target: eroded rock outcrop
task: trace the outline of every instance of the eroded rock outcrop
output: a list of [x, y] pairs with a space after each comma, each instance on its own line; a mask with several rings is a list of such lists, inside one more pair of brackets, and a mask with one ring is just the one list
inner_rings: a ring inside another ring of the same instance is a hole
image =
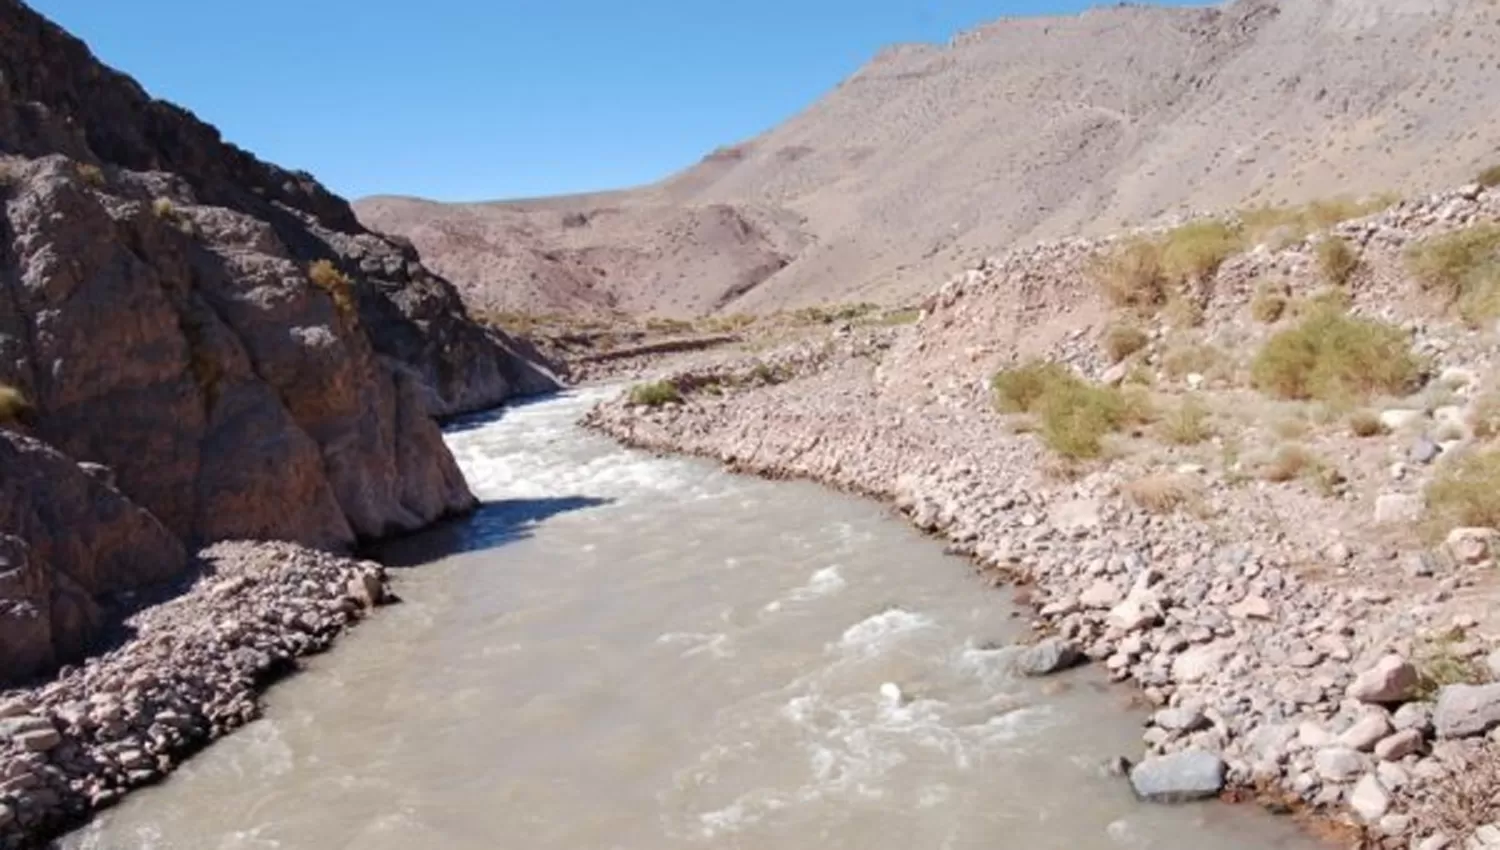
[[[54, 655], [70, 655], [92, 628], [59, 627], [59, 616], [87, 621], [93, 596], [172, 578], [184, 569], [184, 549], [227, 538], [282, 539], [327, 549], [419, 527], [475, 503], [432, 418], [492, 406], [513, 394], [549, 389], [554, 383], [528, 346], [471, 322], [451, 284], [423, 268], [412, 246], [365, 231], [345, 203], [304, 173], [284, 171], [222, 141], [217, 131], [180, 108], [151, 98], [132, 80], [99, 64], [84, 45], [15, 0], [0, 0], [0, 382], [24, 394], [32, 409], [21, 429], [32, 438], [26, 451], [65, 471], [27, 486], [28, 505], [0, 515], [14, 590], [3, 593], [7, 609], [37, 611], [25, 641], [0, 647], [0, 682], [39, 667], [38, 635], [49, 634]], [[125, 515], [160, 524], [151, 546], [101, 536], [88, 558], [74, 557], [40, 541], [93, 524], [116, 529]], [[114, 496], [73, 497], [81, 463], [94, 465]], [[51, 503], [78, 507], [68, 518], [34, 508]]]

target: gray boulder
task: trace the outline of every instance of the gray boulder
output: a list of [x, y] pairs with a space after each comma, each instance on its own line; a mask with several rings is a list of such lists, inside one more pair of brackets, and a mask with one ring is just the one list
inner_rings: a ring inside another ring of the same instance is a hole
[[1484, 733], [1500, 724], [1500, 683], [1484, 685], [1453, 684], [1443, 687], [1439, 693], [1433, 720], [1437, 736], [1441, 738], [1462, 738]]
[[1024, 676], [1045, 676], [1065, 670], [1075, 666], [1083, 661], [1083, 654], [1070, 642], [1056, 637], [1045, 639], [1034, 645], [1025, 648], [1015, 657], [1015, 669]]
[[1222, 790], [1225, 780], [1226, 765], [1217, 755], [1201, 750], [1186, 750], [1181, 752], [1146, 759], [1132, 769], [1129, 776], [1134, 791], [1143, 800], [1160, 803], [1180, 803], [1212, 797]]

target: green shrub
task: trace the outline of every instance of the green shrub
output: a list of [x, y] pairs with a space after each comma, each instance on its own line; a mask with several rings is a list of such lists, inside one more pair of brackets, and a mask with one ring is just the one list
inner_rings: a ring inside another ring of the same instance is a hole
[[327, 294], [340, 314], [348, 318], [354, 311], [355, 305], [352, 282], [349, 277], [334, 265], [331, 260], [321, 259], [309, 264], [308, 277], [312, 283]]
[[1437, 293], [1456, 306], [1462, 318], [1471, 324], [1477, 324], [1500, 315], [1500, 224], [1480, 224], [1452, 233], [1424, 240], [1408, 250], [1407, 261], [1409, 270], [1425, 290]]
[[75, 167], [75, 171], [79, 178], [86, 184], [97, 188], [105, 185], [105, 178], [103, 172], [100, 167], [87, 163], [78, 163]]
[[1170, 281], [1181, 283], [1203, 280], [1211, 276], [1226, 259], [1242, 248], [1238, 231], [1223, 222], [1215, 220], [1207, 220], [1188, 223], [1171, 230], [1162, 237], [1161, 260], [1162, 271]]
[[1059, 455], [1074, 459], [1093, 458], [1101, 454], [1104, 436], [1131, 423], [1145, 420], [1150, 410], [1141, 396], [1110, 387], [1099, 386], [1085, 382], [1059, 363], [1031, 361], [1020, 366], [997, 373], [992, 380], [997, 407], [1004, 412], [1038, 414], [1040, 419], [1039, 431], [1045, 444]]
[[1496, 164], [1483, 170], [1477, 175], [1476, 180], [1479, 184], [1487, 188], [1491, 188], [1500, 187], [1500, 164]]
[[1212, 436], [1212, 430], [1209, 424], [1210, 412], [1198, 398], [1189, 396], [1177, 406], [1163, 415], [1157, 425], [1159, 436], [1166, 442], [1178, 445], [1197, 445]]
[[1360, 258], [1346, 240], [1338, 237], [1328, 237], [1318, 242], [1315, 251], [1319, 268], [1325, 280], [1341, 288], [1346, 285], [1360, 266]]
[[1440, 538], [1455, 527], [1500, 527], [1500, 450], [1465, 454], [1444, 463], [1426, 490], [1427, 523], [1433, 536]]
[[684, 399], [675, 384], [667, 380], [661, 380], [636, 385], [630, 389], [629, 399], [631, 404], [646, 406], [658, 406], [671, 403], [679, 403]]
[[1403, 394], [1414, 388], [1422, 369], [1410, 350], [1408, 337], [1400, 329], [1375, 321], [1352, 317], [1339, 311], [1326, 308], [1313, 311], [1294, 327], [1274, 334], [1252, 362], [1251, 376], [1254, 387], [1285, 399], [1316, 399], [1337, 402], [1366, 398], [1375, 393]]
[[1263, 282], [1258, 287], [1250, 305], [1252, 318], [1258, 322], [1269, 324], [1279, 321], [1286, 312], [1288, 304], [1288, 291], [1286, 285]]
[[0, 426], [12, 424], [24, 419], [33, 409], [29, 401], [21, 391], [7, 384], [0, 384]]
[[1152, 309], [1160, 307], [1166, 302], [1169, 284], [1163, 272], [1161, 248], [1150, 240], [1138, 239], [1130, 242], [1113, 252], [1099, 263], [1095, 271], [1095, 276], [1108, 301], [1116, 306], [1137, 309]]
[[1007, 413], [1023, 413], [1036, 411], [1040, 399], [1053, 387], [1080, 380], [1063, 365], [1049, 361], [1031, 360], [1016, 367], [999, 371], [992, 377], [991, 386], [994, 392], [998, 409]]
[[1149, 335], [1142, 330], [1132, 325], [1122, 324], [1112, 324], [1106, 329], [1102, 340], [1104, 351], [1111, 362], [1118, 363], [1147, 346], [1150, 340]]

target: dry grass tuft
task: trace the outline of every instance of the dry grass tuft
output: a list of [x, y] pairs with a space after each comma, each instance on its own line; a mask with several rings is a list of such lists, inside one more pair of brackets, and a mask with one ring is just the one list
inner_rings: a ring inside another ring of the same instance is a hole
[[1348, 423], [1350, 431], [1354, 436], [1362, 438], [1376, 437], [1385, 433], [1385, 428], [1378, 414], [1369, 410], [1361, 409], [1349, 414]]
[[1129, 500], [1142, 509], [1154, 514], [1169, 514], [1186, 507], [1198, 506], [1203, 497], [1203, 487], [1196, 478], [1183, 474], [1162, 473], [1145, 476], [1125, 484], [1122, 490]]
[[339, 314], [347, 318], [354, 313], [355, 305], [352, 280], [327, 259], [320, 259], [309, 265], [308, 275], [310, 282], [328, 294]]
[[1048, 362], [1032, 361], [997, 373], [992, 380], [997, 407], [1005, 413], [1035, 413], [1040, 419], [1038, 429], [1045, 444], [1059, 455], [1074, 459], [1096, 458], [1102, 453], [1104, 437], [1128, 425], [1145, 420], [1150, 415], [1149, 407], [1140, 396], [1117, 388], [1094, 385], [1082, 380], [1062, 365]]
[[1242, 242], [1236, 229], [1221, 221], [1205, 220], [1185, 224], [1166, 233], [1161, 239], [1161, 268], [1168, 279], [1181, 284], [1204, 280], [1213, 275], [1224, 261], [1242, 248]]
[[1411, 352], [1407, 335], [1398, 328], [1380, 322], [1352, 317], [1334, 309], [1314, 310], [1296, 326], [1275, 334], [1257, 355], [1250, 370], [1254, 387], [1285, 399], [1316, 399], [1335, 402], [1366, 398], [1376, 393], [1403, 395], [1415, 388], [1422, 370], [1416, 357]]
[[1426, 524], [1429, 535], [1434, 539], [1440, 539], [1453, 529], [1461, 527], [1500, 527], [1500, 450], [1464, 454], [1443, 463], [1426, 490], [1427, 508]]
[[1210, 379], [1231, 380], [1234, 372], [1232, 359], [1219, 347], [1207, 344], [1188, 344], [1174, 347], [1165, 354], [1162, 360], [1162, 369], [1171, 380], [1181, 380], [1191, 374], [1198, 374]]
[[1491, 188], [1500, 187], [1500, 164], [1496, 164], [1481, 171], [1476, 177], [1476, 182], [1487, 188]]
[[1284, 444], [1278, 448], [1271, 458], [1259, 467], [1259, 477], [1267, 481], [1280, 483], [1294, 480], [1318, 469], [1322, 464], [1319, 458], [1308, 449], [1298, 444]]
[[1148, 240], [1138, 239], [1126, 244], [1103, 259], [1096, 267], [1094, 274], [1107, 300], [1115, 306], [1140, 310], [1153, 310], [1166, 303], [1169, 285], [1162, 268], [1162, 252], [1158, 245]]
[[1255, 321], [1266, 324], [1271, 324], [1280, 320], [1287, 310], [1289, 299], [1289, 288], [1283, 283], [1262, 282], [1258, 287], [1250, 304], [1251, 316]]
[[1149, 345], [1150, 337], [1146, 332], [1132, 325], [1124, 324], [1112, 324], [1105, 331], [1101, 342], [1107, 357], [1114, 363], [1119, 363]]
[[1500, 393], [1491, 391], [1479, 395], [1474, 401], [1468, 417], [1468, 424], [1475, 437], [1479, 439], [1490, 439], [1500, 435]]
[[13, 424], [22, 420], [32, 412], [33, 408], [30, 402], [21, 391], [7, 384], [0, 384], [0, 426]]
[[652, 407], [672, 403], [680, 403], [683, 399], [679, 389], [670, 381], [663, 380], [635, 385], [630, 389], [629, 400], [631, 404]]
[[102, 169], [98, 166], [87, 163], [78, 163], [75, 167], [75, 171], [78, 176], [85, 184], [97, 188], [104, 186], [106, 181]]
[[1319, 269], [1325, 280], [1338, 287], [1346, 286], [1360, 266], [1362, 260], [1346, 240], [1338, 237], [1329, 237], [1319, 241], [1315, 249], [1315, 253]]
[[1456, 232], [1427, 239], [1410, 248], [1406, 256], [1408, 269], [1426, 291], [1433, 292], [1446, 299], [1466, 322], [1476, 326], [1500, 315], [1500, 225], [1487, 223], [1472, 226]]
[[1394, 205], [1400, 199], [1392, 195], [1381, 195], [1362, 200], [1357, 200], [1344, 197], [1319, 200], [1301, 206], [1257, 207], [1242, 211], [1239, 216], [1247, 243], [1253, 245], [1269, 241], [1271, 249], [1281, 249], [1307, 238], [1310, 234], [1330, 228], [1342, 222], [1371, 214]]
[[1080, 380], [1063, 365], [1048, 361], [1032, 360], [1013, 368], [1002, 370], [992, 377], [991, 386], [995, 394], [997, 407], [1002, 413], [1025, 413], [1034, 411], [1043, 396], [1051, 387]]
[[1213, 431], [1209, 424], [1210, 412], [1197, 396], [1188, 396], [1180, 404], [1163, 415], [1156, 426], [1159, 437], [1165, 442], [1177, 445], [1197, 445], [1213, 435]]

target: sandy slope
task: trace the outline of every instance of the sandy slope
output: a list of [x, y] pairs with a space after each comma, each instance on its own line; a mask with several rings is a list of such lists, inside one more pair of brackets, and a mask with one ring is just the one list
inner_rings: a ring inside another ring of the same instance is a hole
[[1094, 233], [1176, 212], [1394, 190], [1408, 192], [1461, 182], [1500, 156], [1500, 9], [1495, 0], [1238, 0], [1218, 9], [1101, 8], [1075, 17], [1001, 21], [958, 36], [945, 46], [906, 45], [889, 48], [807, 110], [759, 137], [715, 153], [659, 184], [629, 191], [507, 204], [435, 205], [409, 199], [373, 198], [355, 205], [367, 225], [409, 236], [431, 263], [481, 301], [524, 310], [610, 306], [678, 314], [769, 308], [821, 301], [909, 297], [975, 257], [1021, 242], [1081, 231]]

